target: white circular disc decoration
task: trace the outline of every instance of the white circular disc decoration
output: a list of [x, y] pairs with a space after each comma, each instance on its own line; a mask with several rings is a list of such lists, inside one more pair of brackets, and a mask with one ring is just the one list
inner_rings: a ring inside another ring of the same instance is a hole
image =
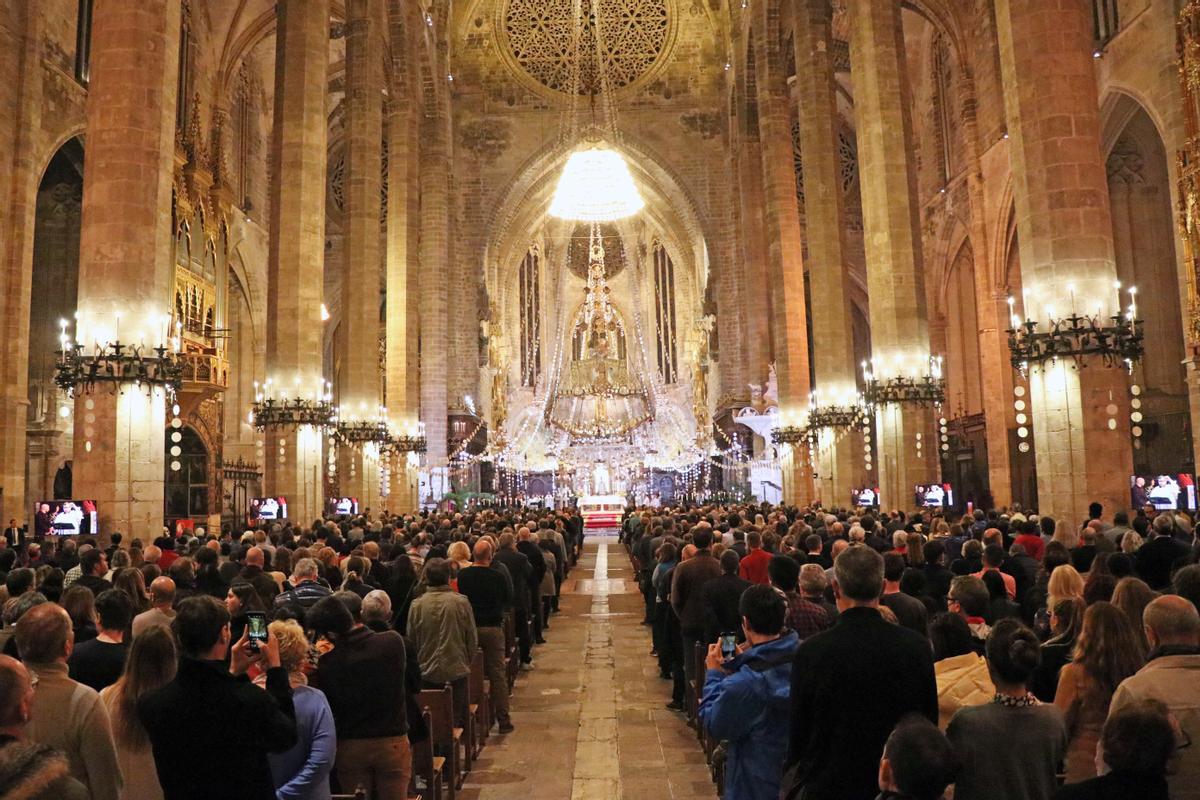
[[1134, 426], [1131, 430], [1132, 435], [1136, 437], [1140, 437], [1143, 433], [1143, 429], [1139, 426]]
[[179, 457], [181, 454], [181, 447], [176, 445], [171, 447], [169, 453], [174, 457]]
[[1017, 434], [1019, 438], [1027, 438], [1029, 433], [1028, 428], [1024, 426], [1022, 426], [1017, 429]]
[[171, 462], [170, 467], [172, 471], [180, 471], [182, 466], [180, 461], [176, 460]]
[[1018, 446], [1019, 451], [1023, 453], [1029, 452], [1030, 446], [1028, 442], [1020, 442]]
[[172, 406], [172, 412], [173, 416], [178, 416], [180, 413], [180, 407], [177, 403]]
[[1021, 411], [1025, 410], [1026, 406], [1025, 401], [1019, 400], [1014, 402], [1014, 407], [1016, 411]]
[[171, 433], [171, 441], [177, 443], [182, 440], [182, 435], [180, 432], [176, 431]]
[[1108, 428], [1111, 430], [1116, 430], [1117, 426], [1117, 420], [1110, 418], [1107, 423]]
[[85, 400], [85, 408], [88, 410], [92, 410], [95, 406], [94, 400], [90, 398]]
[[949, 451], [950, 447], [949, 444], [943, 444], [942, 446], [942, 450], [945, 451]]
[[1134, 409], [1140, 409], [1142, 405], [1142, 401], [1137, 398], [1131, 399], [1131, 407]]
[[1143, 420], [1143, 416], [1142, 412], [1138, 411], [1133, 411], [1130, 416], [1131, 420], [1135, 423], [1139, 423]]
[[1133, 396], [1138, 396], [1141, 394], [1142, 390], [1140, 386], [1135, 384], [1130, 387], [1130, 391]]
[[86, 413], [85, 416], [85, 423], [90, 424], [94, 424], [96, 419], [94, 413]]
[[1028, 419], [1026, 414], [1022, 413], [1018, 413], [1016, 416], [1016, 422], [1020, 425], [1024, 425]]
[[92, 448], [92, 443], [89, 439], [89, 441], [85, 441], [85, 451], [87, 452], [91, 452]]
[[180, 418], [176, 417], [177, 418], [172, 419], [170, 423], [172, 428], [178, 429], [182, 427], [183, 423]]
[[922, 433], [920, 432], [915, 432], [915, 437], [918, 441], [922, 439]]
[[1019, 385], [1014, 388], [1014, 395], [1018, 397], [1023, 397], [1026, 392], [1025, 387]]
[[1106, 413], [1110, 415], [1116, 415], [1118, 412], [1118, 406], [1114, 404], [1110, 404], [1106, 406]]

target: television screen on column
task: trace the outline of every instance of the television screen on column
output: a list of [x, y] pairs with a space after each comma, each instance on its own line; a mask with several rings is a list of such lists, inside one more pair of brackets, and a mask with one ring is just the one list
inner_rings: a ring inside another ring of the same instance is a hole
[[69, 536], [84, 534], [94, 534], [99, 532], [96, 500], [42, 500], [35, 505], [35, 533], [40, 536], [52, 535]]
[[947, 508], [952, 506], [954, 502], [952, 484], [943, 482], [926, 483], [917, 485], [914, 490], [914, 497], [915, 503], [918, 507], [937, 508]]
[[1176, 510], [1196, 511], [1198, 506], [1196, 480], [1194, 475], [1187, 473], [1166, 473], [1162, 474], [1143, 474], [1130, 476], [1131, 506], [1134, 510], [1141, 509], [1148, 505], [1159, 511]]
[[875, 508], [880, 506], [879, 487], [864, 487], [852, 490], [852, 496], [851, 500], [852, 506], [860, 508]]
[[251, 498], [250, 503], [250, 511], [249, 515], [252, 520], [280, 520], [287, 519], [287, 501], [285, 496], [273, 497]]
[[330, 515], [341, 516], [355, 515], [359, 513], [359, 502], [357, 497], [337, 497], [331, 498], [328, 502]]

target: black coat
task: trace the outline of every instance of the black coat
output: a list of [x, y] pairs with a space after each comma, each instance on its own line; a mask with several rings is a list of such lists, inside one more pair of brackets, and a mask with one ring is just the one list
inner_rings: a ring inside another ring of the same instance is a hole
[[876, 609], [852, 608], [843, 611], [834, 627], [804, 640], [796, 650], [791, 673], [791, 730], [785, 787], [803, 787], [814, 797], [823, 800], [860, 800], [877, 794], [877, 777], [883, 746], [898, 721], [908, 713], [920, 713], [936, 724], [938, 716], [937, 691], [931, 649], [927, 640], [908, 629], [886, 622]]
[[537, 591], [541, 584], [547, 568], [545, 560], [537, 543], [533, 541], [518, 541], [516, 545], [518, 552], [525, 555], [531, 566], [531, 571], [528, 584], [531, 591], [531, 596], [535, 596]]
[[1170, 586], [1172, 567], [1176, 561], [1189, 555], [1190, 548], [1172, 537], [1160, 535], [1144, 544], [1136, 553], [1136, 572], [1152, 589], [1161, 590]]
[[516, 550], [499, 549], [494, 556], [494, 561], [507, 569], [512, 580], [513, 590], [513, 604], [516, 609], [529, 610], [529, 599], [533, 569], [526, 555]]
[[[176, 679], [156, 690], [149, 692], [138, 701], [138, 714], [150, 737], [157, 772], [166, 800], [211, 800], [218, 797], [233, 800], [274, 800], [276, 795], [266, 753], [286, 750], [297, 742], [295, 715], [287, 673], [281, 668], [268, 670], [266, 691], [251, 683], [245, 676], [232, 676], [223, 663], [183, 658]], [[198, 768], [197, 754], [202, 742], [203, 762], [213, 768]]]
[[705, 637], [708, 643], [715, 642], [720, 633], [733, 632], [738, 633], [740, 639], [742, 630], [739, 604], [742, 593], [754, 584], [735, 575], [723, 575], [707, 582], [701, 590], [707, 611], [705, 629]]

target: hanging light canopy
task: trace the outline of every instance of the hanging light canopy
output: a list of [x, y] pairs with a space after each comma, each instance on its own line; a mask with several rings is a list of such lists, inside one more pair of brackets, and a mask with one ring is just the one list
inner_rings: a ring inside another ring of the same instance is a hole
[[548, 212], [553, 217], [569, 220], [594, 223], [611, 222], [629, 217], [639, 212], [646, 205], [634, 182], [627, 164], [621, 154], [615, 150], [595, 145], [573, 152], [565, 165]]

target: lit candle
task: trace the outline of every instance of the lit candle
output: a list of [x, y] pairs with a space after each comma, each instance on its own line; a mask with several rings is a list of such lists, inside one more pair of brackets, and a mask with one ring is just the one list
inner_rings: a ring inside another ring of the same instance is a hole
[[1117, 296], [1116, 313], [1119, 314], [1121, 307], [1121, 302], [1120, 291], [1122, 286], [1121, 281], [1117, 280], [1113, 284]]
[[1076, 313], [1075, 296], [1075, 285], [1072, 283], [1068, 285], [1068, 289], [1071, 313], [1074, 317]]

